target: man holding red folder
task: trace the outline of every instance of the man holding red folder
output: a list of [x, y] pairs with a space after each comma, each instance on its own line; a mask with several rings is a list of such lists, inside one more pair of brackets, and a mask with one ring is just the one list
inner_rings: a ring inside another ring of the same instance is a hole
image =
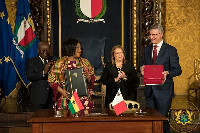
[[[179, 57], [176, 48], [168, 44], [163, 41], [163, 35], [164, 31], [162, 25], [158, 24], [151, 25], [149, 37], [151, 40], [151, 44], [144, 48], [144, 49], [141, 61], [140, 68], [141, 74], [144, 75], [144, 71], [145, 65], [163, 65], [164, 69], [162, 73], [164, 78], [163, 80], [164, 80], [163, 84], [157, 85], [145, 85], [145, 91], [146, 107], [149, 108], [154, 108], [160, 112], [164, 116], [168, 117], [168, 112], [171, 107], [172, 97], [173, 99], [174, 93], [174, 86], [173, 77], [181, 75], [182, 72], [181, 67], [179, 63]], [[164, 133], [170, 133], [170, 126], [168, 121], [164, 122]]]

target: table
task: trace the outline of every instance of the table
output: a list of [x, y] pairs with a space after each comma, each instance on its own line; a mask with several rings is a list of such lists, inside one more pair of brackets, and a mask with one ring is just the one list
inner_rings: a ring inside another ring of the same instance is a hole
[[114, 110], [100, 108], [101, 109], [86, 110], [79, 111], [78, 116], [79, 117], [75, 117], [77, 114], [76, 115], [72, 115], [69, 110], [61, 110], [62, 117], [55, 117], [55, 110], [40, 110], [36, 111], [28, 121], [29, 122], [31, 123], [32, 127], [32, 132], [35, 133], [60, 133], [64, 132], [73, 133], [90, 133], [88, 132], [97, 133], [101, 133], [105, 132], [114, 133], [149, 133], [162, 133], [163, 131], [163, 121], [168, 119], [162, 115], [157, 111], [154, 109], [143, 109], [143, 111], [147, 112], [147, 114], [143, 116], [138, 116], [134, 110], [128, 110], [124, 112], [121, 116], [116, 116]]

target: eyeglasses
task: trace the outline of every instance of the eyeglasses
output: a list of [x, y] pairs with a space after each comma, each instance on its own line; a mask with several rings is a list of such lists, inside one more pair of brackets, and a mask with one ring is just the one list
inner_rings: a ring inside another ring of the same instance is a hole
[[78, 50], [82, 48], [83, 47], [80, 47], [76, 46], [77, 51]]
[[[154, 37], [157, 36], [158, 34], [149, 34], [149, 37], [152, 36]], [[160, 34], [160, 33], [159, 33]]]
[[122, 52], [118, 52], [114, 54], [120, 55], [118, 54], [125, 54]]

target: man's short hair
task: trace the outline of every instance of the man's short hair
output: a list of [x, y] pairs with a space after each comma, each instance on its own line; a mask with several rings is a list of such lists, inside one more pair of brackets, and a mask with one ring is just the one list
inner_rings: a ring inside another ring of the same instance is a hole
[[150, 30], [155, 29], [157, 29], [163, 33], [164, 33], [164, 30], [162, 25], [158, 23], [154, 23], [156, 24], [151, 25]]

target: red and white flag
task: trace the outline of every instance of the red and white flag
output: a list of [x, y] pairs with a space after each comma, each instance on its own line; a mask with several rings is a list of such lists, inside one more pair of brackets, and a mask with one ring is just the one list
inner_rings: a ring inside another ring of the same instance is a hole
[[122, 113], [128, 109], [124, 101], [123, 97], [121, 93], [120, 88], [119, 89], [112, 103], [112, 105], [114, 109], [116, 114], [118, 115]]

